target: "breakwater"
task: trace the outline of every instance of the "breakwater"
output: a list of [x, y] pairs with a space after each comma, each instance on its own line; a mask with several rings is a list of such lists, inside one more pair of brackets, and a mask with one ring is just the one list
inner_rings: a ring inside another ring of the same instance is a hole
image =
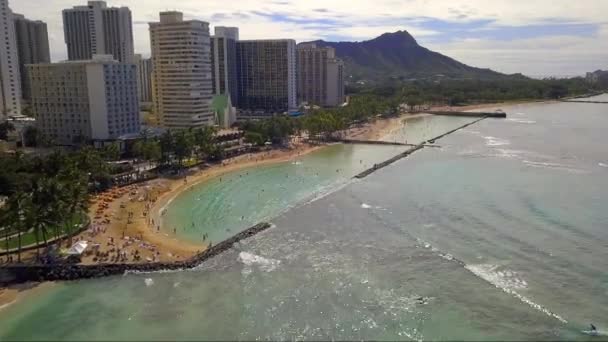
[[608, 104], [608, 101], [594, 101], [576, 100], [561, 100], [561, 102], [574, 103], [579, 103], [596, 104]]
[[425, 147], [432, 146], [437, 146], [435, 145], [427, 145], [430, 144], [434, 144], [436, 140], [438, 140], [459, 130], [467, 127], [487, 118], [489, 118], [486, 116], [483, 117], [461, 126], [440, 135], [436, 137], [430, 139], [387, 160], [383, 162], [374, 165], [370, 168], [358, 174], [353, 177], [359, 179], [364, 178], [368, 176], [378, 170], [394, 163], [399, 160], [407, 157], [413, 153]]
[[417, 151], [425, 147], [424, 143], [422, 143], [385, 161], [377, 164], [374, 164], [373, 167], [366, 170], [358, 174], [354, 177], [359, 179], [364, 178], [368, 176], [376, 171], [389, 165], [399, 160], [404, 158]]
[[435, 115], [448, 116], [471, 117], [495, 118], [506, 118], [507, 114], [504, 112], [478, 112], [456, 111], [423, 111], [426, 113]]
[[334, 141], [347, 144], [360, 144], [381, 145], [403, 146], [417, 146], [416, 144], [412, 144], [397, 142], [384, 141], [370, 140], [345, 139], [344, 139], [337, 139]]
[[5, 266], [0, 269], [0, 285], [5, 285], [21, 283], [32, 281], [49, 281], [72, 280], [96, 278], [117, 275], [121, 275], [127, 272], [152, 272], [164, 270], [177, 270], [193, 268], [205, 261], [218, 255], [233, 247], [234, 244], [253, 236], [271, 227], [271, 224], [264, 222], [249, 228], [211, 247], [187, 260], [172, 262], [140, 263], [125, 263], [86, 265], [78, 264], [21, 264]]

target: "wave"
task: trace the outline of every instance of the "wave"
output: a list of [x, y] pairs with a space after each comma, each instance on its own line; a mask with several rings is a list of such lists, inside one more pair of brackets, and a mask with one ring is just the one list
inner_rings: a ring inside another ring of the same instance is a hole
[[546, 162], [539, 162], [535, 161], [523, 160], [523, 163], [531, 167], [542, 168], [566, 171], [572, 173], [580, 174], [587, 173], [585, 170], [579, 169], [568, 165], [556, 163]]
[[250, 253], [246, 252], [240, 252], [238, 257], [238, 261], [244, 264], [243, 274], [247, 275], [252, 272], [252, 267], [257, 266], [261, 270], [265, 272], [270, 272], [276, 269], [280, 264], [280, 260], [270, 259]]
[[527, 281], [517, 278], [517, 272], [507, 270], [501, 271], [496, 271], [499, 266], [487, 264], [480, 264], [478, 265], [466, 265], [463, 267], [480, 278], [500, 289], [504, 292], [513, 296], [537, 310], [547, 315], [556, 319], [562, 323], [566, 324], [569, 322], [559, 315], [552, 312], [537, 303], [515, 291], [527, 288]]
[[444, 253], [433, 247], [430, 244], [418, 239], [417, 240], [423, 247], [432, 251], [437, 252], [438, 256], [450, 262], [454, 262], [462, 266], [471, 273], [506, 293], [511, 295], [518, 299], [522, 302], [543, 313], [551, 317], [556, 319], [562, 323], [566, 324], [569, 322], [561, 316], [534, 302], [529, 298], [517, 292], [517, 290], [524, 290], [528, 288], [528, 283], [519, 276], [518, 272], [512, 270], [504, 269], [497, 265], [491, 264], [475, 264], [469, 265], [449, 253]]
[[600, 163], [602, 162], [598, 163], [598, 166], [606, 168], [608, 168], [608, 164], [604, 163]]
[[490, 136], [485, 136], [484, 138], [486, 141], [486, 146], [501, 146], [510, 145], [510, 141], [506, 139], [499, 138]]
[[373, 207], [365, 203], [363, 203], [362, 205], [361, 203], [361, 208], [365, 209], [369, 209]]
[[537, 121], [531, 120], [522, 119], [516, 118], [508, 118], [506, 121], [517, 123], [526, 124], [535, 124], [536, 122]]

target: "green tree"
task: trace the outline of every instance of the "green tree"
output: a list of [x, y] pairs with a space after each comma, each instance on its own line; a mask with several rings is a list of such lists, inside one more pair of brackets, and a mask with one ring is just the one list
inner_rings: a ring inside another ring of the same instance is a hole
[[2, 123], [0, 123], [0, 140], [7, 140], [8, 134], [10, 132], [14, 131], [15, 129], [14, 125], [10, 122], [6, 121]]
[[183, 160], [186, 158], [191, 158], [194, 146], [194, 139], [191, 131], [182, 130], [175, 134], [174, 151], [175, 154], [178, 159], [178, 164], [180, 167], [183, 166]]
[[121, 154], [119, 144], [115, 142], [113, 142], [109, 144], [104, 146], [102, 150], [102, 154], [104, 158], [105, 159], [109, 161], [114, 161], [119, 159]]
[[24, 147], [36, 147], [40, 145], [42, 141], [40, 133], [38, 130], [35, 126], [27, 126], [24, 130], [23, 134], [24, 142], [23, 140]]

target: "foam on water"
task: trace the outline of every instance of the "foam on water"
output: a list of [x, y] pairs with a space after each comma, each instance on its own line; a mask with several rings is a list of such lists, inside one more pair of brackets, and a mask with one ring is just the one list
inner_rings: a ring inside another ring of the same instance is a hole
[[528, 285], [526, 281], [517, 277], [517, 272], [509, 270], [498, 271], [499, 266], [490, 264], [478, 264], [476, 265], [465, 265], [464, 267], [475, 275], [507, 293], [517, 298], [521, 301], [527, 304], [533, 308], [547, 315], [556, 319], [565, 324], [569, 322], [559, 315], [552, 312], [528, 298], [515, 291], [527, 289]]
[[510, 145], [510, 141], [506, 139], [499, 138], [490, 136], [485, 136], [484, 138], [486, 141], [486, 146], [503, 146]]
[[252, 267], [256, 266], [262, 271], [266, 272], [270, 272], [276, 269], [280, 264], [280, 260], [271, 259], [265, 258], [261, 256], [246, 252], [240, 252], [238, 257], [238, 261], [245, 265], [243, 272], [243, 274], [248, 274], [252, 272]]
[[585, 170], [579, 169], [568, 165], [556, 163], [535, 161], [523, 160], [523, 163], [531, 167], [540, 168], [559, 170], [565, 171], [571, 173], [582, 174], [587, 173]]
[[598, 166], [606, 168], [608, 168], [608, 164], [600, 162], [599, 164], [598, 162]]
[[535, 124], [536, 122], [537, 121], [531, 120], [522, 119], [516, 118], [508, 118], [506, 121], [518, 123], [525, 124]]
[[149, 278], [145, 278], [147, 279], [144, 279], [144, 284], [145, 282], [146, 287], [150, 287], [154, 285], [154, 283], [153, 279]]
[[361, 203], [361, 208], [365, 209], [369, 209], [373, 207], [372, 206], [365, 203], [363, 203], [362, 205]]

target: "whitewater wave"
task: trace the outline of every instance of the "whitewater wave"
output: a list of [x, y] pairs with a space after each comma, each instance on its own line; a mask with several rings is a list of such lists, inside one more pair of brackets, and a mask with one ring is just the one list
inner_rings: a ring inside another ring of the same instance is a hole
[[280, 260], [265, 258], [261, 256], [246, 252], [240, 252], [238, 257], [238, 261], [245, 265], [243, 270], [243, 274], [247, 275], [253, 271], [253, 267], [256, 267], [262, 271], [267, 272], [271, 272], [275, 270], [280, 264]]
[[603, 163], [599, 162], [601, 163], [598, 163], [598, 166], [606, 168], [608, 168], [608, 164]]
[[295, 165], [301, 165], [304, 164], [300, 161], [294, 161], [290, 164]]
[[528, 286], [526, 281], [518, 277], [517, 271], [505, 270], [499, 271], [499, 266], [490, 264], [479, 264], [477, 265], [465, 265], [464, 267], [475, 275], [507, 293], [517, 298], [524, 303], [541, 312], [560, 321], [565, 324], [569, 323], [563, 317], [550, 311], [541, 305], [534, 302], [526, 296], [520, 294], [516, 290], [525, 290]]
[[486, 141], [486, 146], [503, 146], [510, 145], [510, 141], [506, 139], [499, 138], [490, 136], [485, 136], [484, 138]]
[[144, 279], [144, 284], [145, 282], [146, 287], [150, 287], [154, 285], [154, 283], [153, 279], [149, 278], [145, 278], [147, 279]]
[[506, 121], [517, 123], [526, 124], [535, 124], [536, 122], [537, 121], [531, 120], [522, 119], [516, 118], [508, 118]]
[[531, 167], [540, 168], [559, 170], [566, 171], [571, 173], [575, 173], [579, 174], [586, 173], [586, 171], [568, 165], [556, 163], [546, 162], [531, 161], [527, 160], [523, 160], [523, 163]]
[[372, 206], [365, 203], [363, 203], [362, 205], [361, 203], [361, 208], [365, 209], [369, 209], [373, 207]]

